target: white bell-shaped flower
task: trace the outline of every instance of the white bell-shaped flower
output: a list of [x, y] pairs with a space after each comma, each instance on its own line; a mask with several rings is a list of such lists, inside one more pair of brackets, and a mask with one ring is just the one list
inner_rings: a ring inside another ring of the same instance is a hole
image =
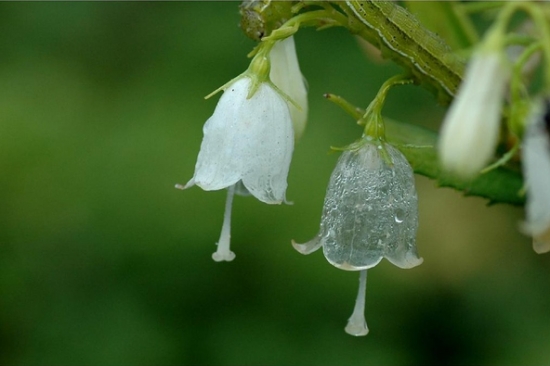
[[341, 156], [331, 176], [325, 199], [319, 233], [315, 238], [304, 244], [293, 243], [294, 248], [303, 254], [308, 254], [322, 247], [324, 255], [329, 262], [342, 270], [361, 270], [359, 290], [354, 310], [345, 329], [347, 333], [357, 336], [367, 335], [368, 329], [364, 315], [366, 279], [366, 270], [375, 266], [384, 258], [400, 268], [411, 268], [421, 264], [423, 260], [417, 254], [415, 241], [418, 224], [417, 197], [412, 169], [405, 157], [395, 148], [386, 144], [374, 144], [364, 140], [361, 147], [352, 151], [345, 151]]
[[203, 129], [204, 134], [193, 177], [185, 187], [196, 185], [207, 191], [225, 188], [234, 185], [240, 181], [253, 196], [265, 203], [276, 204], [284, 202], [287, 185], [287, 177], [293, 150], [293, 133], [290, 114], [286, 102], [269, 83], [261, 83], [257, 91], [247, 100], [247, 96], [251, 85], [251, 78], [243, 77], [226, 87], [213, 114], [206, 122]]
[[[292, 244], [301, 254], [308, 254], [321, 247], [327, 260], [336, 267], [346, 270], [361, 270], [375, 267], [384, 257], [399, 268], [412, 268], [422, 263], [422, 259], [418, 257], [415, 244], [418, 225], [417, 197], [412, 169], [404, 156], [396, 149], [389, 144], [379, 145], [367, 143], [355, 151], [347, 151], [343, 152], [331, 176], [325, 199], [319, 234], [307, 244]], [[384, 149], [387, 153], [390, 161], [384, 158]]]
[[[231, 206], [234, 193], [249, 193], [261, 201], [270, 204], [281, 204], [285, 199], [288, 172], [294, 145], [294, 135], [289, 109], [286, 101], [269, 81], [260, 82], [246, 73], [224, 86], [224, 93], [220, 99], [213, 114], [206, 122], [203, 129], [204, 134], [193, 177], [182, 189], [196, 185], [207, 191], [229, 188], [221, 237], [218, 243], [218, 250], [212, 257], [217, 261], [230, 261], [236, 256], [229, 249]], [[251, 96], [251, 88], [256, 89]]]
[[273, 83], [286, 94], [294, 103], [288, 102], [294, 129], [295, 139], [299, 140], [303, 133], [306, 125], [308, 112], [307, 87], [303, 76], [300, 70], [295, 46], [294, 37], [291, 36], [283, 40], [276, 42], [270, 53], [271, 68], [270, 73], [270, 78]]
[[545, 103], [538, 101], [535, 105], [531, 114], [523, 141], [522, 154], [523, 170], [527, 193], [526, 212], [526, 222], [524, 225], [524, 231], [533, 237], [533, 248], [538, 253], [544, 253], [550, 251], [550, 137], [549, 133], [550, 109], [550, 104]]
[[505, 66], [502, 56], [497, 52], [482, 50], [473, 55], [467, 67], [463, 81], [459, 88], [457, 95], [446, 115], [442, 127], [438, 144], [439, 157], [442, 167], [447, 171], [467, 179], [474, 177], [486, 166], [493, 156], [498, 140], [500, 127], [501, 111], [505, 98], [506, 88], [509, 78], [509, 71]]

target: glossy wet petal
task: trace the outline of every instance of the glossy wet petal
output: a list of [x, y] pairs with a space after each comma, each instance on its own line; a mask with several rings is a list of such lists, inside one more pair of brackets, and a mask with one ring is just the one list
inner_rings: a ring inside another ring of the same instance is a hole
[[311, 253], [319, 249], [322, 245], [322, 241], [320, 236], [316, 236], [311, 240], [303, 244], [296, 243], [293, 239], [292, 244], [292, 246], [300, 253], [306, 255]]
[[321, 222], [321, 230], [320, 234], [323, 238], [323, 251], [328, 261], [339, 268], [347, 270], [360, 270], [375, 267], [384, 256], [400, 268], [410, 268], [421, 263], [416, 252], [415, 239], [418, 223], [417, 200], [412, 170], [406, 160], [399, 151], [387, 144], [386, 150], [393, 161], [393, 165], [386, 164], [376, 145], [368, 144], [357, 151], [347, 151], [342, 154], [331, 177], [327, 191]]

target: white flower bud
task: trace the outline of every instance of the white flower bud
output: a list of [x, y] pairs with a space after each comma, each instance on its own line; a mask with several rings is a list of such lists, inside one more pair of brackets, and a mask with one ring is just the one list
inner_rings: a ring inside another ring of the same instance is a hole
[[538, 101], [535, 105], [531, 114], [523, 142], [522, 153], [523, 170], [527, 193], [526, 211], [527, 221], [524, 226], [524, 230], [533, 237], [533, 248], [538, 253], [544, 253], [550, 251], [550, 139], [549, 130], [550, 114], [549, 105]]
[[485, 167], [493, 156], [498, 140], [501, 115], [509, 74], [499, 53], [482, 50], [473, 56], [467, 67], [463, 81], [459, 88], [457, 95], [444, 119], [438, 144], [439, 157], [443, 168], [447, 171], [467, 179], [474, 177]]
[[299, 140], [303, 133], [306, 125], [308, 112], [307, 87], [299, 66], [295, 46], [294, 38], [292, 36], [280, 41], [276, 42], [270, 53], [271, 68], [270, 73], [270, 80], [280, 89], [289, 96], [296, 105], [292, 103], [288, 103], [291, 115], [296, 140]]

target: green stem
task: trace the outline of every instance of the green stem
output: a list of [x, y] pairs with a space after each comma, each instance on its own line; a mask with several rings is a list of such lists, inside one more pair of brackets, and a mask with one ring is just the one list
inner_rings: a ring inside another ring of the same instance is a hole
[[503, 6], [508, 2], [504, 1], [487, 1], [483, 2], [483, 1], [478, 2], [472, 1], [470, 2], [466, 2], [462, 4], [462, 5], [464, 9], [467, 13], [476, 13], [483, 12], [489, 10], [497, 9]]
[[410, 84], [415, 81], [408, 75], [396, 75], [384, 82], [377, 94], [366, 110], [362, 118], [358, 122], [359, 125], [364, 125], [364, 134], [378, 140], [385, 140], [385, 127], [381, 112], [385, 102], [388, 92], [393, 86], [398, 85]]
[[469, 41], [469, 46], [477, 44], [479, 41], [479, 36], [472, 22], [464, 8], [463, 3], [451, 2], [450, 5], [464, 35], [464, 37]]

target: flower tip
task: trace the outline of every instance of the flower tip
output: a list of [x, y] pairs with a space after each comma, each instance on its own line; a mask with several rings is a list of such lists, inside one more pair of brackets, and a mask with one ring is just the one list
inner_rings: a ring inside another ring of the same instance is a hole
[[538, 254], [543, 254], [549, 252], [550, 252], [550, 242], [546, 241], [541, 241], [533, 240], [533, 250]]
[[236, 255], [231, 251], [224, 251], [226, 252], [221, 251], [217, 251], [212, 254], [212, 259], [217, 262], [220, 262], [225, 261], [229, 262], [233, 261]]
[[195, 185], [195, 181], [192, 177], [192, 179], [185, 184], [186, 185], [179, 184], [175, 184], [175, 188], [180, 190], [184, 190], [191, 187]]
[[296, 243], [294, 240], [291, 241], [293, 248], [299, 252], [300, 253], [306, 255], [311, 253], [315, 251], [321, 247], [321, 240], [320, 236], [316, 236], [316, 237], [309, 241], [303, 244]]
[[350, 318], [345, 328], [345, 332], [351, 335], [356, 336], [366, 336], [369, 332], [366, 322], [364, 319], [356, 319]]

